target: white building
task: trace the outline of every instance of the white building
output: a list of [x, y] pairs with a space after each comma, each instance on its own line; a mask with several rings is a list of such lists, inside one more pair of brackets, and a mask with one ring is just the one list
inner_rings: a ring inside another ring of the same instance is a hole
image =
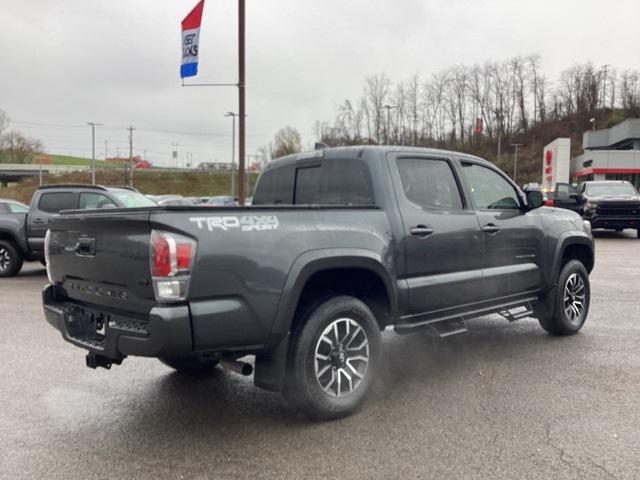
[[634, 184], [636, 188], [640, 188], [640, 119], [629, 119], [608, 129], [586, 131], [583, 135], [583, 154], [572, 159], [570, 163], [570, 177], [572, 182], [578, 183], [589, 180], [626, 180]]

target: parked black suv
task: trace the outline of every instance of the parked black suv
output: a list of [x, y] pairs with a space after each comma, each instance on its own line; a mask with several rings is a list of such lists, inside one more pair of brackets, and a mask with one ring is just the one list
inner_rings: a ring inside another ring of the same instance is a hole
[[469, 155], [430, 149], [369, 146], [320, 150], [274, 160], [260, 176], [251, 207], [170, 206], [139, 209], [65, 213], [49, 222], [48, 272], [51, 283], [43, 293], [45, 318], [69, 342], [87, 351], [87, 365], [109, 367], [130, 355], [156, 357], [179, 372], [210, 371], [218, 363], [248, 375], [252, 365], [237, 360], [255, 354], [255, 385], [283, 393], [292, 404], [316, 418], [333, 418], [351, 413], [361, 404], [381, 364], [381, 330], [392, 325], [398, 334], [429, 328], [442, 337], [464, 332], [468, 319], [497, 312], [509, 321], [535, 316], [545, 330], [558, 336], [579, 332], [588, 314], [590, 294], [589, 275], [595, 263], [591, 230], [577, 214], [562, 209], [540, 208], [544, 198], [539, 190], [522, 191], [502, 172], [488, 162]]
[[9, 277], [18, 274], [25, 260], [37, 260], [44, 261], [44, 242], [50, 219], [58, 215], [60, 211], [72, 209], [98, 209], [155, 206], [154, 202], [135, 190], [127, 187], [109, 187], [85, 185], [59, 185], [42, 186], [34, 193], [28, 212], [23, 209], [0, 210], [0, 277]]
[[640, 238], [640, 195], [632, 183], [621, 180], [609, 180], [605, 181], [588, 181], [581, 183], [576, 189], [567, 183], [557, 183], [553, 202], [554, 206], [571, 210], [576, 212], [591, 223], [592, 228], [612, 229], [618, 231], [629, 228], [636, 229], [638, 238]]

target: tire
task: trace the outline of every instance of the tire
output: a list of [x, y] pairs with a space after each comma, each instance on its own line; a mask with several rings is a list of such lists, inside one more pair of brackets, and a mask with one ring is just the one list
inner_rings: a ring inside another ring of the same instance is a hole
[[640, 238], [640, 229], [637, 229], [637, 238]]
[[174, 369], [180, 373], [191, 374], [204, 374], [213, 372], [220, 361], [216, 358], [204, 356], [200, 354], [188, 355], [190, 356], [167, 358], [161, 358], [160, 361], [164, 364]]
[[539, 318], [541, 327], [550, 334], [563, 336], [577, 334], [585, 323], [588, 314], [590, 299], [590, 286], [588, 273], [582, 262], [575, 260], [570, 260], [563, 267], [558, 278], [555, 297], [551, 310], [552, 314]]
[[283, 394], [290, 404], [307, 414], [309, 418], [316, 420], [329, 420], [353, 414], [362, 404], [378, 370], [381, 353], [381, 340], [379, 328], [374, 315], [365, 303], [353, 297], [345, 296], [335, 296], [318, 304], [302, 317], [293, 333], [286, 383]]
[[17, 275], [21, 269], [24, 261], [24, 257], [15, 245], [9, 241], [0, 240], [0, 277], [11, 277]]

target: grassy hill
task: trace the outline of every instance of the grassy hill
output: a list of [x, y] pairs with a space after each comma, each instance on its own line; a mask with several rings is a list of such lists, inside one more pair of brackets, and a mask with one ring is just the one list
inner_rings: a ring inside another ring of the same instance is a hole
[[[164, 172], [139, 170], [134, 173], [134, 186], [144, 194], [179, 194], [185, 196], [198, 196], [227, 195], [230, 191], [231, 174], [219, 172], [214, 173], [200, 172]], [[0, 197], [13, 199], [29, 203], [34, 191], [38, 188], [38, 178], [32, 178], [5, 188], [0, 188]], [[123, 170], [104, 169], [96, 171], [96, 183], [103, 185], [125, 185], [125, 178]], [[58, 176], [45, 176], [45, 184], [75, 183], [90, 184], [90, 173], [76, 172]], [[248, 192], [252, 192], [258, 175], [252, 172], [249, 176], [250, 187]]]
[[[46, 154], [52, 161], [52, 164], [60, 165], [87, 166], [88, 168], [91, 164], [91, 159], [82, 157], [62, 155]], [[96, 159], [97, 168], [122, 168], [122, 163], [116, 162], [110, 162]]]

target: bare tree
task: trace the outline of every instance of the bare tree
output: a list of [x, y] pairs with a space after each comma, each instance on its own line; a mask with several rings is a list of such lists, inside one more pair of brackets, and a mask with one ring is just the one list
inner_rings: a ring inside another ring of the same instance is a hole
[[7, 154], [7, 161], [13, 163], [18, 163], [22, 164], [31, 163], [36, 155], [41, 154], [44, 150], [42, 143], [38, 140], [24, 136], [22, 133], [15, 131], [11, 131], [3, 136], [4, 140], [5, 151]]
[[276, 134], [274, 140], [273, 158], [277, 158], [286, 155], [300, 152], [302, 149], [300, 133], [293, 127], [288, 126], [280, 129]]

